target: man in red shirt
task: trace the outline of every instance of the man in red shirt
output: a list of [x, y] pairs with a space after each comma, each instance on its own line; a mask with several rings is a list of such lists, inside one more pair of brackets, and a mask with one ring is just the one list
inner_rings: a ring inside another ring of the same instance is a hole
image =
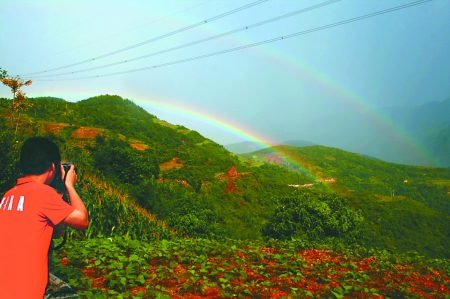
[[83, 229], [88, 226], [88, 213], [81, 199], [75, 189], [76, 175], [73, 164], [67, 172], [65, 184], [71, 204], [64, 202], [59, 194], [52, 187], [48, 186], [53, 180], [57, 167], [61, 167], [62, 176], [66, 175], [64, 169], [60, 166], [61, 158], [57, 145], [47, 138], [39, 137], [32, 137], [24, 142], [20, 154], [20, 165], [25, 176], [17, 180], [17, 185], [8, 191], [0, 199], [0, 299], [43, 299], [48, 279], [48, 251], [54, 227], [59, 224], [63, 223], [74, 228]]

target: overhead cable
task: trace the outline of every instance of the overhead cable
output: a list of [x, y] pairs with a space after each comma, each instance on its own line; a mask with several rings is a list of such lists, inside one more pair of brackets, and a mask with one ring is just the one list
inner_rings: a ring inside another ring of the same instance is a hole
[[229, 35], [242, 31], [250, 29], [273, 22], [305, 12], [331, 4], [342, 0], [331, 0], [310, 7], [301, 9], [296, 11], [273, 18], [250, 25], [237, 29], [224, 33], [179, 46], [137, 57], [118, 62], [108, 64], [96, 67], [75, 71], [56, 74], [36, 76], [32, 76], [31, 78], [36, 78], [53, 77], [65, 75], [69, 75], [84, 72], [105, 68], [134, 61], [162, 54], [187, 47]]
[[197, 27], [216, 20], [232, 14], [262, 3], [269, 0], [258, 0], [260, 1], [253, 2], [249, 4], [227, 12], [194, 24], [174, 31], [160, 36], [152, 39], [129, 46], [115, 51], [92, 58], [82, 61], [59, 67], [47, 70], [31, 73], [20, 75], [22, 76], [26, 76], [43, 73], [49, 72], [70, 67], [90, 62], [126, 51], [149, 43], [171, 36], [190, 29]]
[[[26, 61], [27, 61], [53, 56], [63, 53], [71, 51], [84, 47], [103, 41], [111, 38], [137, 29], [162, 20], [166, 19], [170, 17], [181, 13], [192, 9], [196, 7], [212, 1], [214, 0], [209, 0], [193, 6], [192, 6], [172, 14], [163, 17], [141, 25], [129, 29], [109, 36], [102, 39], [99, 39], [93, 42], [86, 44], [81, 45], [76, 47], [64, 50], [59, 52], [53, 53], [46, 55], [28, 59], [21, 60], [21, 62]], [[59, 35], [60, 33], [56, 34]]]
[[261, 45], [294, 37], [342, 25], [368, 18], [392, 12], [398, 10], [421, 4], [432, 1], [433, 0], [421, 0], [417, 1], [372, 13], [357, 17], [338, 22], [333, 23], [326, 25], [303, 31], [255, 43], [230, 49], [184, 59], [175, 61], [152, 66], [135, 69], [124, 71], [98, 75], [74, 78], [58, 79], [46, 79], [40, 80], [38, 79], [34, 81], [61, 81], [85, 79], [96, 78], [117, 75], [146, 70], [168, 66], [215, 56], [244, 49]]

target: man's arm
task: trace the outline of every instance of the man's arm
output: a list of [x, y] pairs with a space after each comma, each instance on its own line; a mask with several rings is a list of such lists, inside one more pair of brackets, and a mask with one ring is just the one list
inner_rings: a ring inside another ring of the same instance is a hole
[[[74, 186], [77, 178], [74, 169], [74, 165], [70, 165], [70, 169], [68, 171], [65, 182], [66, 187], [71, 204], [71, 206], [76, 209], [63, 220], [63, 223], [74, 228], [80, 229], [84, 229], [88, 227], [89, 222], [88, 218], [88, 214], [85, 206], [75, 189]], [[64, 170], [61, 165], [62, 171], [62, 176], [64, 176]]]

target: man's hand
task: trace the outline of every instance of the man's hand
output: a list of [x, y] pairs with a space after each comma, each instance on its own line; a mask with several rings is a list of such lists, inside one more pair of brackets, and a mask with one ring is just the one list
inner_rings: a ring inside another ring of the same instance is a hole
[[[63, 166], [61, 164], [61, 173], [62, 177], [61, 178], [64, 183], [65, 183], [66, 187], [74, 187], [77, 179], [77, 176], [74, 169], [75, 169], [75, 166], [72, 164], [70, 164], [70, 167], [68, 171], [67, 172], [67, 176], [66, 174]], [[64, 179], [65, 176], [65, 181]]]
[[75, 209], [69, 216], [64, 219], [63, 223], [74, 228], [81, 229], [86, 229], [89, 223], [87, 209], [75, 189], [75, 185], [77, 178], [75, 171], [75, 166], [71, 163], [66, 175], [62, 165], [61, 168], [62, 178], [64, 181], [64, 176], [66, 176], [65, 180], [65, 184], [68, 194], [70, 201], [71, 206], [75, 208]]

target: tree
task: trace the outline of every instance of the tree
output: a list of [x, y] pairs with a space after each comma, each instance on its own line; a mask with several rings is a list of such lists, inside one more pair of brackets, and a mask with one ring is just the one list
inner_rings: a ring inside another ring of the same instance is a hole
[[218, 214], [212, 210], [209, 206], [193, 197], [186, 192], [184, 196], [176, 198], [170, 211], [169, 217], [166, 219], [168, 224], [171, 229], [175, 229], [177, 231], [183, 236], [198, 238], [210, 238], [224, 236], [226, 233], [225, 229], [221, 226]]
[[0, 194], [2, 194], [15, 185], [16, 178], [19, 176], [18, 162], [19, 152], [19, 144], [13, 134], [9, 131], [0, 132]]
[[2, 70], [0, 67], [0, 79], [2, 79], [8, 76], [7, 73], [7, 71], [6, 70]]
[[13, 96], [12, 103], [8, 112], [8, 117], [12, 125], [16, 124], [15, 125], [15, 132], [16, 134], [19, 125], [21, 113], [27, 110], [32, 106], [25, 95], [25, 93], [20, 89], [24, 86], [28, 86], [32, 84], [32, 81], [30, 80], [25, 81], [18, 76], [14, 77], [8, 77], [7, 71], [0, 69], [0, 81], [11, 89]]
[[363, 218], [359, 212], [353, 210], [348, 204], [347, 200], [336, 194], [328, 194], [305, 192], [294, 198], [283, 198], [279, 200], [279, 205], [270, 219], [262, 231], [264, 236], [280, 239], [289, 239], [292, 237], [299, 237], [314, 241], [322, 240], [329, 237], [341, 239], [351, 243], [356, 241], [360, 237]]
[[[141, 152], [133, 148], [126, 142], [119, 139], [110, 139], [102, 145], [98, 145], [92, 149], [92, 155], [95, 167], [104, 175], [117, 183], [135, 186], [140, 184], [144, 180], [151, 178], [153, 176], [158, 178], [159, 172], [159, 165], [155, 162], [156, 160], [150, 151]], [[99, 137], [98, 141], [103, 142]]]

